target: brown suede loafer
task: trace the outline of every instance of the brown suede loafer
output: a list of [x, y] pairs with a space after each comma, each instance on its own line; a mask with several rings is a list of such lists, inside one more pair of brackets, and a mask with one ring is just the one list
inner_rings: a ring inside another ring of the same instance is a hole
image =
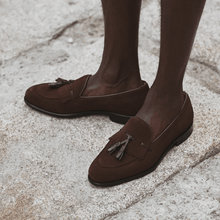
[[89, 169], [89, 181], [94, 185], [103, 187], [112, 186], [124, 183], [144, 176], [155, 170], [167, 152], [175, 146], [177, 146], [184, 142], [191, 134], [193, 130], [193, 109], [188, 95], [185, 92], [185, 100], [181, 110], [171, 123], [166, 128], [155, 140], [152, 140], [151, 129], [149, 125], [137, 116], [132, 117], [122, 129], [111, 137], [109, 142], [93, 162]]
[[84, 90], [91, 75], [87, 75], [75, 80], [71, 80], [57, 79], [55, 83], [46, 83], [33, 86], [29, 88], [26, 92], [24, 99], [27, 105], [31, 107], [36, 110], [46, 114], [58, 117], [69, 118], [73, 118], [90, 115], [108, 115], [112, 121], [119, 123], [124, 124], [133, 116], [137, 113], [142, 106], [146, 96], [149, 89], [148, 84], [143, 81], [143, 85], [141, 87], [127, 91], [109, 95], [97, 96], [82, 96]]

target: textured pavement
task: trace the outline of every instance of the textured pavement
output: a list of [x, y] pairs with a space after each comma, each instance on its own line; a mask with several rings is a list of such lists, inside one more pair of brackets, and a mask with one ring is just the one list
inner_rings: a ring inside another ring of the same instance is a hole
[[[190, 96], [195, 110], [194, 134], [183, 144], [169, 152], [155, 172], [143, 178], [115, 187], [100, 189], [89, 184], [87, 177], [88, 168], [92, 161], [105, 145], [109, 137], [122, 127], [103, 116], [93, 116], [76, 119], [60, 119], [49, 117], [34, 111], [25, 105], [23, 101], [24, 92], [30, 86], [37, 83], [52, 81], [58, 77], [74, 79], [86, 74], [93, 74], [97, 69], [102, 55], [103, 37], [102, 14], [99, 1], [58, 1], [54, 2], [35, 1], [35, 7], [25, 1], [1, 1], [0, 6], [0, 18], [0, 30], [4, 30], [1, 35], [0, 54], [0, 161], [0, 219], [220, 219], [220, 153], [220, 95], [219, 74], [220, 28], [219, 21], [220, 4], [215, 0], [210, 0], [206, 6], [188, 67], [184, 83], [184, 89]], [[140, 61], [142, 78], [152, 84], [157, 70], [159, 45], [159, 4], [154, 1], [145, 1], [143, 5], [140, 30]]]

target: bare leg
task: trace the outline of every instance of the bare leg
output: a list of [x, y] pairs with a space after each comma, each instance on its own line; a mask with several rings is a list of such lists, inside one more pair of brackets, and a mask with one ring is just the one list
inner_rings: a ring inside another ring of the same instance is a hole
[[139, 19], [141, 3], [141, 0], [102, 0], [103, 11], [104, 13], [105, 31], [105, 35], [104, 48], [102, 60], [100, 67], [96, 74], [91, 77], [84, 93], [84, 95], [99, 95], [115, 93], [128, 90], [139, 87], [142, 83], [139, 70], [138, 57], [138, 37]]
[[161, 40], [160, 59], [158, 72], [155, 80], [146, 98], [143, 106], [137, 115], [149, 124], [151, 125], [153, 132], [154, 139], [172, 120], [176, 116], [180, 110], [184, 100], [182, 84], [186, 66], [188, 61], [201, 15], [205, 4], [205, 0], [161, 0]]

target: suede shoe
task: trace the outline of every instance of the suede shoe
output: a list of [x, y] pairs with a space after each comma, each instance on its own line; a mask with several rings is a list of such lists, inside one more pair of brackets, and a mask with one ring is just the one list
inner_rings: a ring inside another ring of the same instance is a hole
[[103, 187], [112, 186], [124, 183], [144, 176], [155, 170], [167, 152], [175, 146], [177, 146], [184, 142], [191, 134], [193, 130], [193, 109], [188, 95], [184, 92], [185, 100], [181, 109], [177, 116], [173, 120], [160, 134], [156, 139], [152, 140], [152, 132], [150, 126], [143, 120], [136, 116], [131, 118], [122, 129], [111, 137], [110, 140], [106, 146], [96, 158], [91, 165], [89, 169], [89, 180], [93, 185]]
[[112, 121], [119, 123], [124, 124], [133, 116], [137, 113], [142, 106], [149, 89], [148, 84], [143, 81], [143, 85], [138, 88], [127, 91], [114, 94], [98, 96], [82, 96], [84, 90], [91, 75], [87, 75], [75, 80], [66, 80], [58, 78], [55, 83], [46, 83], [33, 86], [29, 88], [26, 92], [24, 99], [27, 105], [40, 112], [50, 115], [58, 117], [69, 118], [73, 118], [90, 115], [108, 115]]

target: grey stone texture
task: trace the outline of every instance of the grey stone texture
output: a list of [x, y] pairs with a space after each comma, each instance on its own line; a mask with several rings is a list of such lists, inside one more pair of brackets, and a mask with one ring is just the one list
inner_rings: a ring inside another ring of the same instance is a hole
[[203, 220], [214, 219], [220, 219], [220, 189], [219, 185], [220, 181], [219, 170], [216, 168], [220, 166], [220, 154], [208, 159], [204, 162], [193, 168], [189, 168], [181, 172], [173, 178], [157, 187], [153, 193], [149, 193], [145, 198], [116, 216], [105, 219], [123, 220], [126, 219], [134, 220], [139, 219], [199, 219]]
[[57, 35], [64, 27], [89, 17], [99, 9], [101, 5], [99, 1], [95, 0], [55, 0], [57, 1], [49, 0], [45, 1], [41, 0], [14, 0], [10, 1], [6, 0], [1, 0], [0, 5], [0, 33], [1, 31], [0, 40], [0, 60], [9, 59], [19, 54], [23, 51], [26, 51], [38, 44], [57, 37]]
[[[184, 81], [184, 89], [190, 95], [195, 111], [194, 131], [192, 135], [186, 142], [170, 151], [156, 171], [143, 178], [115, 187], [100, 189], [89, 184], [87, 177], [89, 165], [105, 145], [109, 137], [122, 127], [103, 116], [93, 116], [74, 119], [59, 119], [47, 116], [34, 111], [24, 104], [23, 97], [26, 89], [30, 86], [37, 83], [52, 81], [58, 77], [74, 79], [86, 74], [93, 74], [98, 68], [101, 59], [103, 44], [103, 26], [101, 6], [99, 0], [63, 1], [0, 1], [0, 28], [1, 32], [0, 41], [0, 101], [0, 219], [126, 219], [220, 219], [220, 198], [219, 194], [220, 186], [220, 154], [220, 118], [219, 53], [220, 33], [219, 18], [220, 6], [217, 0], [209, 0], [206, 6]], [[157, 1], [150, 0], [143, 2], [140, 31], [140, 63], [142, 78], [152, 84], [156, 74], [158, 61], [160, 23], [159, 18], [159, 5]]]

